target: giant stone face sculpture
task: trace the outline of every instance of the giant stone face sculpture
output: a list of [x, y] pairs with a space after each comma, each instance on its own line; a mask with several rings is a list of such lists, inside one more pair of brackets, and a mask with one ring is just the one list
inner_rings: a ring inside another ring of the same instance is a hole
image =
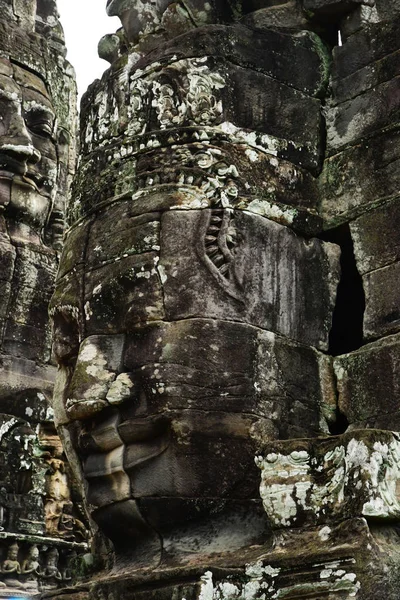
[[[398, 421], [398, 287], [392, 278], [398, 267], [397, 200], [397, 97], [392, 77], [397, 49], [395, 3], [329, 0], [228, 2], [186, 0], [180, 3], [109, 1], [108, 13], [120, 15], [125, 33], [101, 41], [100, 52], [114, 61], [109, 71], [90, 88], [83, 101], [81, 129], [81, 161], [69, 214], [70, 223], [51, 309], [55, 326], [55, 352], [59, 365], [54, 405], [58, 426], [70, 454], [83, 471], [92, 516], [113, 543], [116, 559], [113, 575], [87, 584], [83, 597], [212, 600], [298, 598], [398, 598], [398, 583], [399, 453]], [[339, 27], [345, 44], [337, 47]]]
[[[93, 517], [112, 540], [120, 557], [136, 551], [135, 565], [152, 566], [162, 559], [173, 564], [222, 551], [229, 531], [236, 530], [230, 542], [231, 553], [268, 539], [268, 527], [258, 490], [260, 476], [254, 458], [261, 440], [315, 435], [325, 430], [334, 411], [326, 351], [339, 273], [339, 247], [313, 238], [306, 240], [284, 225], [312, 231], [315, 192], [313, 175], [319, 168], [322, 154], [320, 96], [324, 88], [324, 50], [313, 33], [295, 35], [222, 23], [190, 32], [140, 60], [134, 51], [89, 90], [83, 104], [82, 162], [71, 210], [72, 225], [66, 240], [52, 311], [55, 327], [54, 350], [60, 365], [55, 397], [56, 419], [80, 455]], [[274, 63], [268, 58], [274, 45], [281, 44], [281, 61]], [[293, 62], [293, 57], [313, 67], [303, 73]], [[277, 101], [285, 118], [276, 115]], [[267, 200], [276, 194], [278, 203]]]

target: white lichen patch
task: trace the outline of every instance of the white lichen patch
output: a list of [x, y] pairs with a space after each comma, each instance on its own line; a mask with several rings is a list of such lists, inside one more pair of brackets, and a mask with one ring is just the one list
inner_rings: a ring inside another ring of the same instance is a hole
[[324, 526], [326, 527], [322, 527], [318, 532], [318, 534], [321, 540], [323, 541], [327, 541], [329, 538], [332, 530], [331, 529], [329, 526]]
[[[275, 525], [288, 526], [294, 525], [300, 514], [303, 520], [305, 513], [313, 521], [329, 514], [333, 515], [349, 506], [355, 516], [395, 519], [400, 517], [400, 503], [398, 499], [400, 452], [399, 434], [389, 434], [393, 436], [391, 443], [374, 441], [372, 448], [369, 439], [351, 439], [345, 444], [339, 444], [318, 458], [310, 456], [305, 450], [293, 451], [288, 455], [270, 452], [263, 457], [257, 456], [254, 461], [261, 470], [260, 493], [266, 513]], [[323, 541], [329, 539], [330, 527], [323, 527], [318, 534]], [[319, 476], [326, 473], [325, 477]]]
[[275, 597], [270, 595], [276, 593], [275, 581], [282, 569], [264, 563], [261, 560], [254, 563], [247, 564], [245, 568], [245, 574], [239, 580], [234, 577], [229, 577], [214, 584], [212, 572], [208, 571], [201, 577], [201, 589], [199, 598], [203, 600], [264, 600]]
[[292, 225], [298, 213], [296, 209], [291, 207], [285, 208], [266, 200], [254, 199], [243, 207], [246, 212], [260, 215], [283, 224]]
[[111, 384], [105, 399], [112, 405], [120, 404], [127, 399], [131, 397], [134, 384], [129, 374], [125, 373], [121, 373]]
[[17, 418], [12, 417], [7, 421], [3, 422], [0, 426], [0, 442], [1, 442], [3, 438], [18, 422]]

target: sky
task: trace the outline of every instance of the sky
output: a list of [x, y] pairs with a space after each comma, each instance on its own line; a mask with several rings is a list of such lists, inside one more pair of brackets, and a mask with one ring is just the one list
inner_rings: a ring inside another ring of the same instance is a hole
[[100, 39], [104, 34], [115, 32], [121, 25], [118, 17], [108, 17], [105, 10], [106, 0], [58, 0], [57, 4], [60, 14], [61, 22], [64, 29], [68, 53], [67, 58], [76, 70], [79, 97], [85, 92], [88, 86], [94, 79], [99, 78], [109, 65], [106, 61], [99, 58], [97, 54], [97, 46]]

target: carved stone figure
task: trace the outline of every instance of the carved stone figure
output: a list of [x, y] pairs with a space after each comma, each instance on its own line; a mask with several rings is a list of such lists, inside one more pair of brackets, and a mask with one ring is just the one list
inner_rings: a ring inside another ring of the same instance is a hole
[[[107, 12], [120, 15], [126, 37], [103, 41], [103, 54], [116, 59], [107, 73], [89, 89], [82, 103], [81, 160], [69, 213], [70, 227], [65, 240], [51, 312], [54, 322], [54, 352], [59, 365], [54, 400], [55, 419], [72, 463], [83, 471], [92, 517], [112, 542], [115, 558], [113, 577], [101, 576], [78, 590], [80, 597], [209, 600], [297, 598], [397, 599], [399, 454], [397, 429], [398, 303], [398, 254], [396, 166], [397, 156], [397, 80], [391, 82], [397, 59], [397, 5], [333, 0], [231, 2], [110, 0]], [[345, 43], [338, 47], [339, 26]]]
[[21, 569], [21, 573], [24, 575], [28, 575], [33, 573], [38, 575], [40, 572], [39, 553], [38, 547], [34, 545], [30, 547], [28, 557], [23, 561]]
[[13, 543], [8, 547], [7, 558], [2, 562], [1, 567], [2, 579], [5, 584], [7, 588], [13, 588], [22, 589], [26, 586], [18, 579], [21, 573], [21, 566], [18, 560], [18, 556], [19, 548], [18, 543]]
[[57, 548], [52, 548], [46, 555], [46, 561], [43, 569], [42, 576], [44, 578], [50, 580], [54, 583], [62, 579], [61, 573], [58, 568], [59, 554]]

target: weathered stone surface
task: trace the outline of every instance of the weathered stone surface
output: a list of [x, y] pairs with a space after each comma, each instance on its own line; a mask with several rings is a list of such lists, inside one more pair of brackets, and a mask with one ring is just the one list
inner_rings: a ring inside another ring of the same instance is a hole
[[[99, 95], [95, 94], [83, 126], [83, 153], [90, 151], [95, 143], [104, 145], [110, 138], [122, 133], [121, 128], [126, 128], [126, 137], [134, 134], [155, 133], [156, 147], [160, 146], [156, 132], [171, 129], [192, 127], [196, 130], [205, 128], [209, 140], [218, 135], [230, 134], [240, 141], [256, 146], [314, 172], [319, 170], [322, 155], [320, 101], [312, 96], [286, 85], [266, 74], [233, 64], [224, 57], [218, 58], [184, 58], [177, 60], [174, 53], [170, 64], [158, 66], [156, 71], [151, 64], [127, 73], [129, 84], [126, 91], [130, 94], [132, 105], [120, 105], [121, 93], [115, 93], [121, 79], [107, 78], [108, 95], [98, 102]], [[128, 118], [127, 128], [118, 118], [126, 113]], [[283, 119], [274, 118], [278, 102]], [[209, 61], [213, 74], [208, 76], [205, 70]], [[204, 91], [209, 96], [209, 100], [202, 100]], [[134, 101], [139, 95], [141, 99], [139, 103]]]
[[307, 29], [308, 22], [298, 0], [293, 0], [288, 2], [284, 2], [256, 10], [245, 16], [242, 20], [244, 24], [259, 28], [277, 28], [281, 29], [286, 28], [294, 30], [301, 29]]
[[55, 0], [19, 1], [1, 0], [0, 5], [0, 180], [0, 265], [1, 269], [0, 302], [0, 595], [5, 598], [29, 597], [41, 591], [63, 585], [75, 579], [71, 561], [87, 549], [87, 519], [79, 504], [81, 497], [76, 488], [53, 422], [53, 414], [50, 404], [56, 369], [51, 360], [51, 328], [48, 317], [48, 306], [53, 289], [64, 226], [64, 220], [69, 181], [75, 169], [76, 89], [72, 69], [66, 61], [62, 33]]
[[399, 137], [398, 129], [390, 132], [379, 133], [373, 136], [366, 142], [360, 142], [326, 159], [320, 180], [321, 192], [321, 202], [320, 209], [328, 228], [334, 227], [338, 224], [354, 218], [388, 200], [397, 199], [399, 187], [398, 174], [398, 163], [400, 154]]
[[396, 373], [398, 368], [399, 342], [398, 335], [393, 335], [376, 342], [370, 343], [357, 351], [334, 359], [334, 369], [336, 374], [339, 396], [339, 406], [353, 428], [373, 428], [395, 430], [399, 427], [397, 423], [399, 412], [399, 393]]
[[[172, 320], [193, 317], [219, 318], [245, 322], [280, 334], [321, 349], [327, 349], [328, 336], [331, 326], [331, 316], [335, 302], [339, 271], [339, 255], [337, 246], [322, 243], [317, 240], [304, 241], [282, 226], [260, 217], [252, 216], [239, 211], [202, 211], [169, 212], [163, 216], [161, 226], [161, 253], [158, 268], [163, 284], [166, 318]], [[183, 232], [180, 236], [176, 236], [177, 231]], [[192, 240], [198, 240], [195, 246]]]
[[374, 210], [365, 213], [357, 219], [349, 223], [354, 244], [354, 248], [357, 264], [357, 268], [362, 276], [373, 271], [390, 265], [396, 262], [400, 259], [400, 234], [397, 225], [400, 215], [400, 202], [396, 200]]
[[[316, 181], [306, 170], [296, 167], [288, 161], [282, 160], [242, 143], [231, 145], [222, 139], [215, 139], [206, 146], [198, 140], [198, 134], [194, 132], [190, 134], [192, 141], [183, 147], [167, 138], [165, 133], [160, 135], [165, 146], [138, 153], [136, 158], [137, 141], [123, 144], [121, 151], [117, 153], [114, 148], [92, 154], [89, 162], [84, 163], [76, 179], [77, 191], [77, 200], [74, 204], [79, 211], [82, 198], [86, 209], [93, 208], [98, 204], [119, 201], [123, 198], [132, 198], [132, 201], [110, 207], [104, 220], [104, 229], [108, 226], [106, 220], [114, 214], [122, 219], [171, 208], [180, 209], [211, 207], [216, 204], [250, 211], [294, 228], [309, 235], [314, 235], [322, 229], [322, 222], [316, 211], [318, 204], [318, 191]], [[156, 145], [160, 143], [149, 138], [149, 144]], [[79, 235], [80, 226], [71, 230], [76, 231], [75, 235]], [[66, 252], [70, 242], [67, 236]], [[66, 266], [61, 268], [68, 268], [68, 262], [63, 260]]]
[[112, 262], [89, 272], [86, 276], [85, 284], [84, 308], [86, 321], [85, 328], [88, 335], [99, 333], [121, 333], [131, 330], [140, 323], [164, 318], [163, 294], [159, 275], [156, 267], [159, 259], [158, 253], [150, 252], [126, 257], [118, 257]]
[[[257, 499], [258, 475], [253, 459], [263, 437], [300, 437], [327, 427], [323, 422], [332, 418], [335, 409], [329, 359], [306, 346], [300, 346], [253, 327], [232, 323], [198, 319], [168, 324], [158, 323], [130, 334], [125, 344], [123, 366], [105, 364], [111, 358], [106, 344], [116, 345], [116, 337], [89, 338], [83, 343], [72, 379], [67, 384], [66, 400], [67, 419], [85, 418], [99, 412], [96, 429], [87, 429], [84, 421], [81, 426], [80, 452], [85, 454], [84, 471], [88, 484], [88, 500], [103, 511], [95, 516], [120, 548], [127, 540], [107, 525], [122, 499], [140, 499], [140, 508], [158, 531], [162, 522], [178, 525], [201, 515], [188, 498], [198, 498], [195, 506], [203, 505], [204, 516], [211, 509], [223, 519], [227, 500], [242, 500], [243, 507]], [[102, 398], [108, 399], [117, 372], [125, 373], [126, 394], [120, 398], [118, 410], [111, 413]], [[136, 403], [146, 403], [146, 417], [136, 413]], [[314, 389], [302, 387], [305, 371], [309, 382], [315, 382]], [[281, 378], [290, 365], [291, 379]], [[197, 339], [204, 339], [204, 351], [198, 347]], [[219, 526], [216, 521], [214, 537], [218, 539]], [[291, 404], [292, 394], [296, 395], [296, 404]], [[159, 503], [159, 496], [171, 499]]]
[[365, 296], [364, 335], [367, 339], [376, 338], [380, 336], [394, 333], [399, 330], [398, 299], [397, 286], [398, 276], [399, 244], [397, 226], [397, 216], [399, 209], [398, 200], [394, 201], [381, 207], [366, 213], [351, 223], [350, 227], [354, 244], [354, 250], [358, 270], [362, 276]]
[[400, 326], [400, 320], [399, 303], [400, 299], [398, 286], [400, 275], [400, 263], [396, 262], [395, 263], [366, 274], [363, 279], [363, 283], [365, 291], [366, 306], [364, 316], [364, 334], [367, 339], [375, 338], [397, 332]]
[[301, 527], [310, 524], [328, 524], [350, 518], [364, 517], [368, 519], [381, 519], [390, 521], [398, 518], [400, 507], [397, 497], [397, 490], [400, 484], [399, 476], [400, 442], [399, 435], [388, 431], [368, 430], [350, 431], [342, 436], [307, 440], [268, 443], [256, 461], [262, 472], [260, 490], [265, 510], [275, 528]]
[[356, 97], [343, 103], [338, 107], [331, 109], [328, 114], [327, 131], [328, 137], [327, 141], [329, 154], [335, 153], [345, 146], [356, 143], [360, 138], [365, 137], [386, 127], [398, 127], [398, 109], [400, 80], [396, 77], [371, 89]]
[[303, 0], [303, 5], [305, 10], [310, 11], [319, 15], [326, 15], [333, 16], [345, 13], [353, 9], [359, 4], [370, 4], [374, 0]]
[[109, 600], [117, 593], [120, 600], [166, 600], [172, 597], [183, 597], [193, 600], [207, 599], [214, 600], [244, 597], [255, 600], [262, 595], [268, 600], [283, 597], [301, 598], [314, 596], [326, 599], [337, 597], [375, 600], [382, 591], [388, 596], [396, 594], [397, 580], [395, 575], [388, 576], [385, 570], [385, 560], [389, 554], [396, 554], [396, 536], [391, 536], [388, 530], [371, 534], [364, 519], [354, 519], [332, 527], [309, 528], [300, 532], [296, 530], [289, 531], [276, 540], [275, 547], [261, 546], [232, 554], [227, 564], [222, 563], [218, 556], [211, 557], [203, 568], [189, 564], [179, 569], [164, 569], [138, 570], [135, 576], [106, 577], [81, 586], [74, 591], [67, 590], [54, 596], [44, 594], [44, 598], [58, 598], [62, 600], [93, 600], [100, 596]]
[[[297, 598], [394, 599], [398, 597], [397, 500], [399, 439], [397, 429], [397, 335], [359, 348], [363, 341], [397, 331], [397, 220], [398, 38], [391, 3], [389, 23], [381, 3], [329, 0], [235, 2], [187, 0], [183, 3], [109, 0], [108, 13], [120, 15], [123, 30], [101, 42], [101, 53], [112, 62], [109, 70], [84, 96], [82, 115], [82, 156], [69, 213], [70, 229], [51, 307], [55, 329], [54, 355], [58, 364], [54, 408], [70, 461], [85, 480], [92, 517], [114, 545], [115, 576], [97, 580], [77, 590], [77, 598], [180, 598], [206, 600]], [[343, 25], [343, 46], [337, 48], [337, 33]], [[72, 591], [58, 597], [74, 598]]]
[[398, 26], [398, 17], [386, 23], [371, 23], [364, 27], [353, 35], [348, 38], [343, 46], [337, 46], [334, 50], [334, 60], [332, 74], [335, 79], [342, 79], [354, 73], [365, 66], [382, 59], [387, 55], [393, 53], [399, 49], [399, 41], [396, 33]]
[[333, 79], [332, 83], [333, 95], [333, 100], [335, 104], [349, 100], [379, 85], [394, 79], [398, 76], [399, 68], [400, 54], [399, 50], [382, 57], [379, 61], [375, 61], [358, 70], [346, 77]]

